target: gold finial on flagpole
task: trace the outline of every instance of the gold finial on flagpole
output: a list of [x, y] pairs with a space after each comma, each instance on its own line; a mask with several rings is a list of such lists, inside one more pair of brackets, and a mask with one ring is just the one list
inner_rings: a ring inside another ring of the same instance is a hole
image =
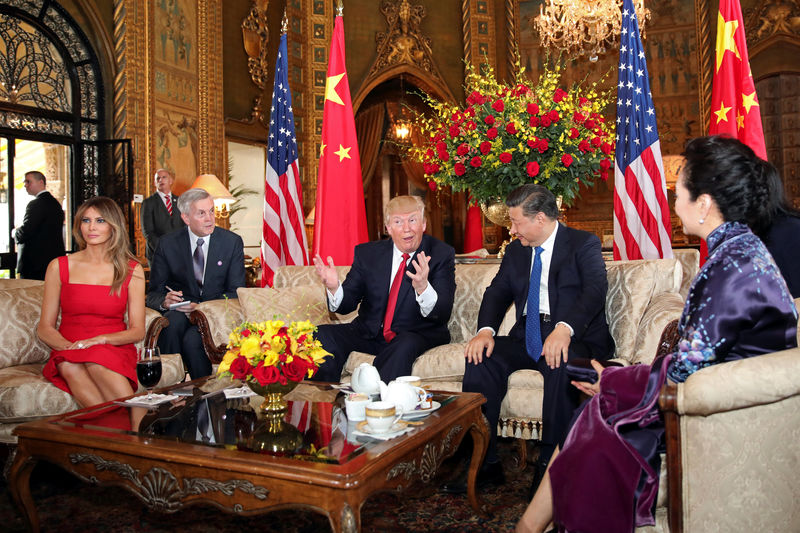
[[288, 18], [287, 14], [286, 9], [284, 9], [281, 26], [281, 32], [282, 34], [286, 34], [288, 30]]
[[343, 4], [342, 0], [338, 0], [336, 10], [336, 16], [343, 16]]

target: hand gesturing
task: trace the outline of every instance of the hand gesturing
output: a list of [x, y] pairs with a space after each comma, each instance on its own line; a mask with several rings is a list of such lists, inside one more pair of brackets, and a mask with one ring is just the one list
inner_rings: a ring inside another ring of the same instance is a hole
[[319, 254], [316, 254], [313, 260], [316, 272], [328, 290], [332, 293], [336, 291], [339, 285], [339, 280], [337, 271], [336, 271], [332, 257], [328, 255], [328, 264], [326, 265]]

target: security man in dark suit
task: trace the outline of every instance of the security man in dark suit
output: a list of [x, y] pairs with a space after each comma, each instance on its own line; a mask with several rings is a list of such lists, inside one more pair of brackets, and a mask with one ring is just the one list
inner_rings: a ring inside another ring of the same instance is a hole
[[44, 280], [46, 269], [51, 260], [65, 254], [63, 231], [65, 217], [64, 212], [60, 204], [46, 189], [46, 178], [40, 171], [30, 171], [25, 174], [24, 181], [26, 192], [36, 198], [28, 203], [24, 217], [23, 223], [15, 232], [15, 239], [18, 245], [18, 260], [17, 269], [22, 278]]
[[205, 190], [196, 188], [185, 192], [178, 200], [182, 218], [189, 228], [180, 229], [166, 235], [161, 239], [152, 261], [146, 303], [148, 307], [163, 312], [170, 325], [159, 334], [158, 345], [162, 353], [180, 353], [187, 369], [192, 379], [210, 375], [212, 366], [203, 348], [199, 332], [189, 321], [188, 314], [195, 309], [198, 302], [227, 298], [237, 298], [237, 288], [245, 286], [245, 275], [243, 245], [242, 238], [232, 232], [216, 226], [213, 199]]
[[[543, 375], [544, 384], [541, 446], [536, 476], [542, 475], [553, 450], [565, 437], [573, 412], [578, 405], [579, 391], [570, 385], [565, 367], [568, 360], [574, 358], [608, 359], [614, 346], [605, 315], [607, 277], [599, 239], [596, 235], [559, 224], [557, 203], [553, 194], [542, 185], [526, 184], [512, 191], [506, 201], [511, 221], [511, 234], [517, 237], [506, 249], [500, 268], [484, 294], [478, 316], [478, 334], [469, 341], [465, 350], [466, 365], [462, 391], [483, 393], [487, 400], [484, 409], [489, 425], [490, 440], [485, 460], [479, 471], [477, 482], [479, 486], [502, 483], [504, 479], [496, 448], [497, 428], [502, 400], [507, 391], [508, 377], [518, 369], [536, 369]], [[516, 306], [516, 322], [506, 337], [496, 334], [511, 302]], [[466, 492], [465, 475], [443, 487], [446, 492]]]
[[384, 211], [384, 222], [391, 239], [360, 244], [355, 247], [353, 266], [341, 285], [331, 257], [326, 265], [318, 254], [313, 260], [318, 274], [327, 288], [329, 310], [346, 315], [359, 307], [358, 316], [350, 323], [319, 326], [317, 336], [323, 347], [335, 357], [325, 359], [313, 379], [339, 382], [344, 363], [352, 350], [376, 354], [374, 364], [384, 382], [410, 373], [414, 360], [426, 350], [450, 341], [447, 325], [452, 310], [455, 291], [454, 248], [424, 233], [426, 226], [423, 201], [417, 196], [399, 196], [389, 201]]
[[177, 204], [178, 196], [172, 193], [172, 187], [175, 179], [167, 169], [158, 169], [154, 175], [154, 181], [156, 192], [143, 201], [141, 211], [141, 219], [142, 233], [146, 241], [146, 255], [148, 262], [152, 262], [154, 253], [158, 246], [160, 238], [168, 233], [186, 226], [181, 216], [181, 212]]

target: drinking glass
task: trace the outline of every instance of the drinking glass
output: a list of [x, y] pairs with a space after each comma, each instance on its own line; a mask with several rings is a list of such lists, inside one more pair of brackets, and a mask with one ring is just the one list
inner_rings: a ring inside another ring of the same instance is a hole
[[141, 348], [140, 357], [137, 363], [137, 376], [140, 383], [146, 388], [148, 393], [146, 398], [149, 402], [152, 398], [152, 388], [160, 381], [162, 373], [162, 367], [160, 357], [160, 352], [157, 346], [152, 348]]

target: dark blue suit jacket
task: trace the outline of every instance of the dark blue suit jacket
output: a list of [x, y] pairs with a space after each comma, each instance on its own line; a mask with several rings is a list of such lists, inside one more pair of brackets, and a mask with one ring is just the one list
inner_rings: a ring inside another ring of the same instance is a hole
[[[365, 338], [373, 338], [382, 334], [382, 324], [387, 305], [390, 285], [393, 244], [391, 239], [360, 244], [355, 247], [353, 265], [342, 285], [344, 297], [336, 312], [343, 314], [351, 313], [360, 304], [358, 316], [354, 320]], [[410, 278], [404, 276], [400, 289], [391, 329], [397, 333], [405, 331], [421, 332], [426, 334], [449, 337], [447, 325], [453, 306], [455, 286], [454, 248], [429, 235], [424, 235], [417, 252], [423, 251], [430, 257], [428, 281], [437, 292], [437, 302], [428, 317], [422, 317]], [[413, 257], [406, 269], [413, 271]]]
[[178, 196], [171, 193], [173, 211], [171, 216], [168, 212], [165, 203], [157, 192], [143, 200], [141, 211], [141, 221], [142, 233], [146, 241], [146, 256], [148, 261], [152, 261], [154, 255], [161, 237], [169, 233], [185, 226], [180, 214], [177, 204]]
[[[573, 342], [585, 343], [594, 357], [605, 358], [613, 352], [613, 340], [610, 335], [605, 315], [605, 305], [608, 282], [599, 239], [591, 233], [559, 225], [555, 240], [548, 278], [548, 287], [551, 322], [567, 322], [574, 330]], [[533, 247], [522, 246], [518, 239], [507, 246], [501, 265], [493, 281], [485, 291], [478, 317], [478, 329], [488, 326], [498, 330], [509, 305], [514, 302], [516, 310], [516, 322], [508, 336], [525, 342], [525, 320], [522, 315], [527, 299]]]
[[207, 259], [202, 291], [195, 280], [194, 275], [189, 234], [189, 228], [179, 229], [162, 237], [151, 264], [149, 287], [146, 302], [148, 307], [158, 310], [166, 295], [168, 285], [174, 290], [183, 292], [184, 299], [194, 302], [200, 302], [224, 298], [237, 298], [236, 288], [245, 286], [245, 277], [243, 243], [241, 237], [227, 230], [216, 227], [211, 235]]

